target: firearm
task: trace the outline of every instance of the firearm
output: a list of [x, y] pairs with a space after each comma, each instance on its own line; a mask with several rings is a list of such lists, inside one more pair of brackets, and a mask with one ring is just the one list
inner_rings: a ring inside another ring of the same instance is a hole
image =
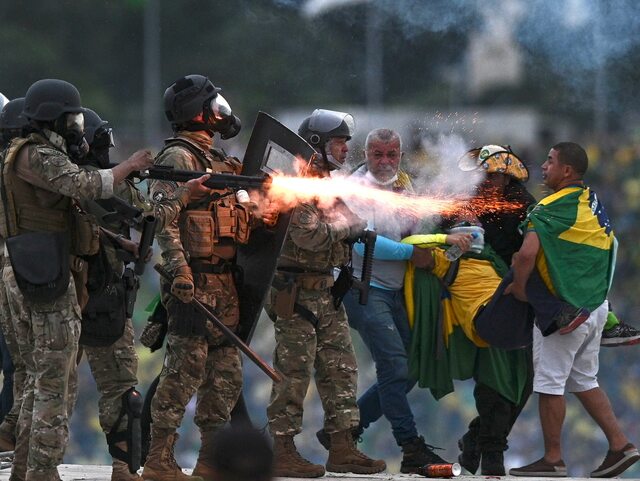
[[214, 174], [206, 172], [183, 170], [176, 169], [172, 166], [166, 166], [158, 165], [137, 173], [134, 175], [141, 179], [150, 179], [179, 182], [185, 182], [208, 174], [210, 177], [203, 183], [206, 187], [217, 190], [224, 189], [231, 189], [235, 190], [244, 189], [260, 189], [271, 183], [271, 177], [266, 174], [263, 176], [247, 176], [232, 174]]
[[[195, 297], [191, 302], [195, 309], [206, 316], [215, 326], [221, 330], [226, 339], [235, 345], [266, 374], [275, 382], [280, 382], [283, 380], [281, 375], [276, 371], [232, 331], [214, 314], [201, 302]], [[157, 264], [153, 267], [160, 275], [163, 278], [169, 283], [173, 280], [171, 276], [163, 266]]]
[[142, 230], [139, 242], [138, 251], [138, 258], [135, 263], [134, 268], [135, 275], [143, 275], [146, 263], [145, 259], [153, 243], [155, 234], [157, 219], [152, 215], [146, 215], [142, 221]]
[[358, 240], [358, 242], [364, 243], [364, 252], [362, 264], [362, 274], [360, 280], [354, 277], [353, 282], [353, 287], [359, 290], [359, 303], [362, 305], [366, 305], [368, 301], [368, 296], [370, 288], [370, 282], [372, 273], [373, 261], [373, 257], [377, 235], [376, 231], [370, 230], [365, 230]]
[[95, 199], [94, 202], [102, 209], [107, 212], [100, 216], [104, 222], [109, 223], [123, 222], [131, 226], [135, 224], [140, 224], [143, 220], [143, 210], [132, 206], [123, 200], [116, 196], [111, 197], [106, 199]]

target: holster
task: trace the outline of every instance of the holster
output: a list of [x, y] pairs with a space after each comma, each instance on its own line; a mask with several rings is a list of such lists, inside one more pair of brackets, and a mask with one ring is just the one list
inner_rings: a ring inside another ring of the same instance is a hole
[[5, 240], [8, 253], [17, 284], [25, 299], [31, 302], [45, 303], [54, 301], [60, 297], [67, 291], [70, 276], [69, 255], [69, 239], [66, 232], [32, 232], [11, 237]]
[[349, 291], [353, 285], [353, 269], [348, 266], [342, 266], [340, 269], [340, 274], [331, 288], [331, 293], [333, 298], [334, 308], [337, 310], [342, 303], [345, 296]]
[[298, 293], [298, 285], [292, 277], [290, 277], [283, 281], [282, 290], [274, 284], [277, 292], [276, 293], [274, 301], [273, 310], [278, 317], [289, 319], [293, 316]]

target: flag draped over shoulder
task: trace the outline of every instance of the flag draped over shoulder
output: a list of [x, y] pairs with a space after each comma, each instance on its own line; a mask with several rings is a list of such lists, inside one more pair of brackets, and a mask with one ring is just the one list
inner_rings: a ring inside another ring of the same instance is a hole
[[577, 307], [583, 307], [590, 310], [596, 309], [606, 298], [613, 275], [617, 245], [608, 216], [595, 193], [587, 187], [578, 186], [565, 188], [541, 200], [530, 212], [524, 224], [528, 229], [533, 229], [539, 237], [544, 257], [537, 263], [544, 278], [544, 269], [548, 272], [552, 290], [559, 297]]
[[[492, 388], [512, 402], [517, 404], [521, 401], [528, 375], [528, 359], [526, 351], [521, 349], [509, 351], [491, 347], [478, 347], [467, 337], [458, 323], [453, 319], [446, 290], [436, 276], [422, 269], [416, 269], [409, 263], [405, 280], [405, 297], [408, 313], [413, 324], [412, 338], [409, 355], [409, 364], [410, 376], [418, 381], [420, 387], [429, 389], [436, 400], [454, 391], [453, 379], [463, 380], [472, 378]], [[487, 244], [482, 254], [467, 253], [466, 256], [490, 261], [499, 275], [503, 276], [508, 267]], [[418, 235], [404, 241], [409, 243], [420, 244]]]

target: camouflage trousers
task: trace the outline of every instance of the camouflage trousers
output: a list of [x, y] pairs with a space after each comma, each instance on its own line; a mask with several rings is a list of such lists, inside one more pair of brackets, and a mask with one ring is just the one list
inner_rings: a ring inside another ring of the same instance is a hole
[[328, 290], [314, 290], [300, 289], [297, 302], [315, 314], [320, 323], [316, 326], [297, 313], [290, 320], [278, 317], [274, 323], [276, 344], [274, 356], [274, 366], [285, 377], [281, 383], [274, 383], [267, 412], [271, 435], [296, 435], [302, 431], [303, 405], [314, 367], [316, 385], [324, 410], [324, 429], [329, 433], [340, 432], [358, 425], [359, 413], [356, 401], [357, 379], [357, 365], [345, 311], [342, 305], [336, 310], [333, 305], [333, 299]]
[[66, 293], [51, 303], [33, 303], [25, 300], [17, 285], [11, 265], [6, 265], [3, 271], [3, 278], [21, 359], [26, 369], [23, 400], [20, 411], [14, 460], [10, 480], [17, 481], [32, 478], [58, 480], [57, 467], [62, 461], [69, 437], [68, 419], [77, 393], [77, 375], [76, 366], [81, 314], [77, 299], [74, 281], [70, 279]]
[[[20, 356], [20, 353], [13, 324], [8, 298], [3, 280], [0, 277], [0, 326], [14, 366], [13, 381], [13, 404], [10, 411], [8, 412], [0, 425], [0, 431], [15, 438], [18, 419], [24, 391], [24, 384], [26, 376], [26, 367]], [[5, 257], [0, 255], [0, 268], [3, 268]]]
[[[197, 401], [194, 422], [202, 431], [210, 431], [220, 428], [229, 420], [231, 411], [235, 405], [242, 389], [242, 361], [239, 349], [229, 346], [218, 329], [213, 327], [209, 320], [205, 325], [206, 335], [180, 335], [176, 333], [181, 323], [186, 323], [191, 320], [179, 318], [179, 301], [169, 296], [165, 285], [163, 291], [163, 301], [168, 313], [169, 331], [164, 363], [160, 376], [160, 380], [150, 408], [154, 427], [165, 429], [177, 429], [183, 419], [186, 407], [193, 395], [197, 393]], [[239, 323], [239, 308], [236, 290], [231, 275], [195, 274], [196, 296], [200, 301], [216, 309], [219, 318], [232, 329]]]
[[[85, 353], [100, 396], [98, 408], [100, 425], [104, 433], [109, 433], [118, 419], [122, 409], [122, 395], [138, 384], [137, 375], [138, 359], [134, 345], [134, 331], [131, 319], [127, 319], [122, 337], [110, 346], [100, 347], [81, 345], [79, 349]], [[115, 432], [126, 431], [128, 420], [126, 414], [121, 420]]]

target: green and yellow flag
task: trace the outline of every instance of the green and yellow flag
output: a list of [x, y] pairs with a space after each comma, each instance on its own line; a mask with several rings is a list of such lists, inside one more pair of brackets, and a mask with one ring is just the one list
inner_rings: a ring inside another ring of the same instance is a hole
[[530, 212], [524, 224], [528, 230], [534, 230], [540, 239], [542, 253], [538, 255], [537, 266], [541, 275], [554, 294], [577, 307], [594, 310], [606, 299], [613, 275], [617, 244], [609, 219], [595, 192], [584, 186], [574, 186], [565, 188], [541, 200]]

